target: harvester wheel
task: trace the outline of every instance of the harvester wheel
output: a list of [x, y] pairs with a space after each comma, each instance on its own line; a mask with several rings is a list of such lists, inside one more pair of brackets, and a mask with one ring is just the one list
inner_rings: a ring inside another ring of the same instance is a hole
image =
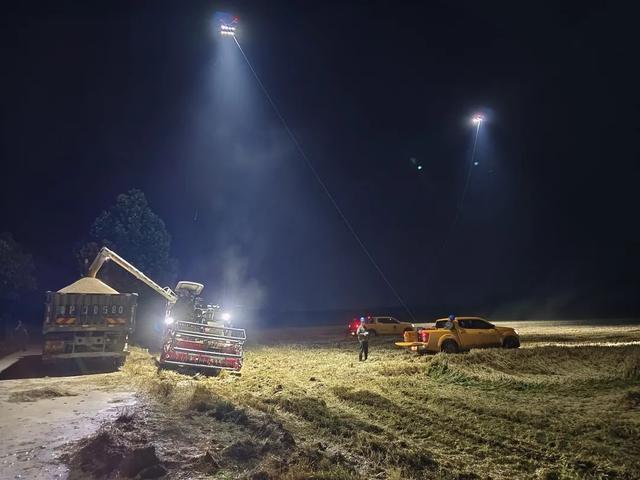
[[451, 354], [459, 352], [459, 348], [456, 342], [452, 340], [448, 340], [443, 343], [441, 347], [441, 351], [445, 353], [451, 353]]

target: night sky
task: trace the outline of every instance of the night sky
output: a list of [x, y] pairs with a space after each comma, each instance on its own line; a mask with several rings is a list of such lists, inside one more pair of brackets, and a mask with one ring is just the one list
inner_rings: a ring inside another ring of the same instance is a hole
[[[639, 315], [640, 229], [637, 188], [639, 184], [637, 40], [632, 13], [611, 2], [500, 3], [474, 2], [335, 2], [106, 2], [18, 2], [2, 14], [2, 96], [0, 230], [10, 232], [36, 259], [39, 290], [56, 290], [76, 279], [73, 246], [85, 237], [94, 218], [123, 192], [135, 187], [143, 190], [173, 236], [173, 255], [180, 261], [180, 278], [206, 283], [209, 299], [265, 310], [371, 309], [398, 306], [398, 301], [357, 244], [288, 137], [232, 40], [214, 35], [212, 20], [215, 10], [229, 10], [240, 17], [239, 42], [324, 182], [395, 288], [416, 312], [536, 316]], [[459, 221], [449, 235], [469, 166], [474, 130], [468, 119], [478, 110], [488, 115], [479, 133], [476, 160]]]

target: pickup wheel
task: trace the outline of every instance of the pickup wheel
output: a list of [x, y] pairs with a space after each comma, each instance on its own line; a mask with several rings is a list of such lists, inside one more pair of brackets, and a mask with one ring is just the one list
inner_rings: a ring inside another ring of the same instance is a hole
[[441, 347], [441, 351], [445, 353], [458, 353], [459, 349], [458, 345], [455, 341], [451, 340], [448, 340], [443, 343]]
[[366, 330], [368, 331], [366, 332], [369, 332], [371, 336], [376, 336], [378, 335], [376, 330], [371, 328]]
[[512, 349], [517, 348], [521, 345], [520, 344], [519, 340], [515, 337], [511, 336], [507, 337], [503, 340], [503, 348]]

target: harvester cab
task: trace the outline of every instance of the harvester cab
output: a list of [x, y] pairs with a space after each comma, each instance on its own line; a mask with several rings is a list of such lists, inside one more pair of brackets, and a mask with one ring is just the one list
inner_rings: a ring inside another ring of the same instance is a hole
[[179, 367], [207, 371], [225, 370], [238, 371], [242, 368], [243, 350], [246, 334], [244, 329], [234, 328], [226, 321], [216, 315], [220, 309], [219, 306], [206, 304], [199, 296], [204, 288], [203, 284], [187, 281], [179, 281], [174, 291], [167, 287], [162, 288], [142, 272], [114, 252], [105, 247], [103, 247], [89, 269], [89, 276], [94, 277], [106, 261], [112, 261], [144, 283], [165, 298], [167, 302], [161, 356], [158, 364], [162, 367]]

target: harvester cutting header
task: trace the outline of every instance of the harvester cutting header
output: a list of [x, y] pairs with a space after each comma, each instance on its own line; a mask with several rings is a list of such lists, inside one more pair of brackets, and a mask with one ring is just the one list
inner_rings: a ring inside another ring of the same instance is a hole
[[[165, 325], [159, 362], [160, 366], [186, 367], [205, 370], [241, 370], [246, 336], [244, 329], [232, 328], [228, 318], [217, 318], [220, 306], [204, 304], [199, 296], [205, 286], [197, 282], [179, 281], [174, 291], [168, 287], [161, 287], [145, 274], [110, 249], [103, 247], [89, 268], [87, 277], [56, 293], [49, 292], [44, 330], [45, 338], [45, 358], [52, 360], [59, 358], [107, 357], [124, 358], [128, 335], [133, 329], [136, 296], [128, 301], [135, 303], [114, 322], [110, 304], [115, 302], [109, 297], [119, 297], [123, 295], [100, 282], [108, 290], [99, 292], [80, 289], [78, 285], [96, 277], [105, 262], [111, 261], [144, 283], [166, 300]], [[100, 305], [93, 309], [93, 302]], [[65, 308], [72, 303], [74, 308]], [[118, 306], [113, 312], [118, 313]]]

